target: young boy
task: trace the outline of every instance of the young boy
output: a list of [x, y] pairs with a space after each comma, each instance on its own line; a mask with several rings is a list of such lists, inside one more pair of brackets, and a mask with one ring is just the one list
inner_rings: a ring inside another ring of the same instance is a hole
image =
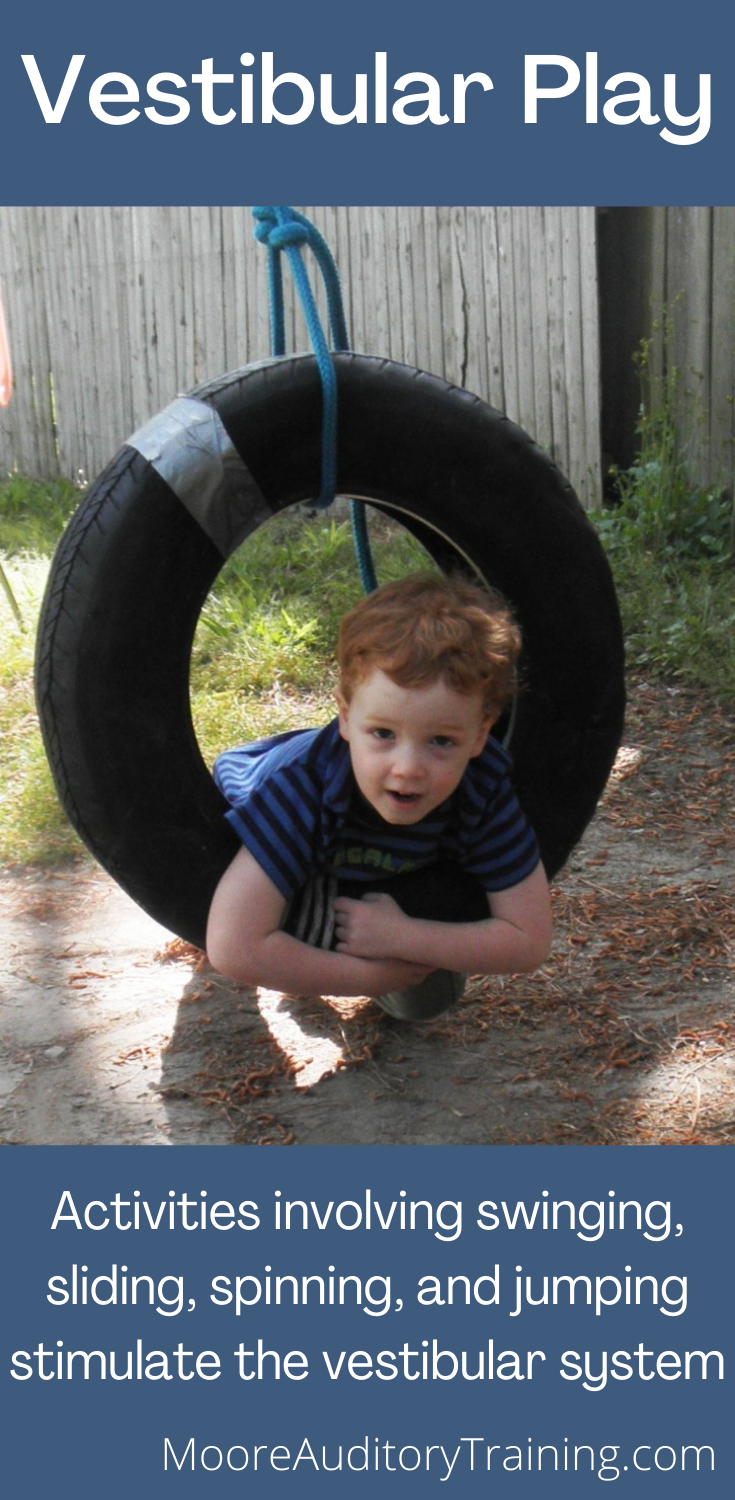
[[206, 949], [214, 967], [235, 980], [290, 992], [374, 996], [385, 1011], [403, 1019], [425, 1019], [447, 1008], [463, 989], [463, 974], [527, 972], [541, 964], [549, 952], [551, 929], [548, 888], [533, 832], [524, 819], [510, 782], [511, 758], [488, 733], [513, 694], [520, 635], [503, 601], [461, 578], [428, 573], [409, 576], [369, 594], [341, 622], [338, 650], [338, 718], [321, 730], [295, 731], [224, 753], [215, 764], [215, 779], [231, 806], [227, 816], [244, 844], [215, 891], [209, 917]]

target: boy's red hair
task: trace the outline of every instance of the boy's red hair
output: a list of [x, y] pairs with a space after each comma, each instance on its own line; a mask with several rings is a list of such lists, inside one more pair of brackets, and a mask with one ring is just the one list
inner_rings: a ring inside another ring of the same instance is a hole
[[355, 687], [374, 670], [381, 670], [401, 687], [420, 687], [441, 680], [460, 694], [481, 693], [484, 716], [496, 719], [516, 690], [516, 663], [521, 643], [520, 633], [502, 596], [465, 581], [461, 576], [426, 572], [409, 575], [369, 593], [341, 622], [337, 652], [341, 691], [348, 704]]

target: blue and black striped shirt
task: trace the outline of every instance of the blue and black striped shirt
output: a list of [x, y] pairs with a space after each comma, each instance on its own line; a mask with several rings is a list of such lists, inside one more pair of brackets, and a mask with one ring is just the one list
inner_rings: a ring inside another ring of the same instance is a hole
[[322, 729], [292, 731], [224, 752], [216, 761], [213, 778], [230, 805], [226, 815], [241, 840], [287, 901], [317, 871], [327, 872], [341, 879], [368, 882], [428, 865], [440, 858], [453, 860], [490, 891], [506, 890], [528, 877], [539, 861], [536, 839], [521, 810], [511, 783], [512, 758], [490, 735], [481, 755], [471, 760], [456, 792], [422, 821], [405, 827], [388, 824], [362, 799], [353, 776], [348, 745], [341, 737], [336, 719]]

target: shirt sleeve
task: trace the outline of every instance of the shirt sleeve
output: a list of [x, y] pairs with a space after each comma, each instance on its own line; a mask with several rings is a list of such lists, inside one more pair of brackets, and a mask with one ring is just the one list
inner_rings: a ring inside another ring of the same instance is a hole
[[242, 842], [285, 899], [289, 901], [314, 869], [320, 811], [320, 796], [311, 767], [305, 766], [283, 766], [249, 784], [236, 765], [237, 750], [220, 755], [215, 767], [215, 781], [231, 805], [226, 817]]
[[528, 877], [539, 863], [540, 854], [536, 837], [521, 808], [509, 775], [505, 775], [488, 805], [484, 816], [477, 820], [475, 827], [467, 832], [465, 839], [463, 864], [465, 869], [476, 877], [488, 892], [509, 889]]

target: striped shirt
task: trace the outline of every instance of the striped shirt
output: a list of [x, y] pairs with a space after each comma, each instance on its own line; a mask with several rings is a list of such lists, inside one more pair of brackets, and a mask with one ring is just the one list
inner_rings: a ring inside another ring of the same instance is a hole
[[287, 901], [317, 872], [331, 873], [338, 879], [367, 882], [425, 866], [439, 859], [451, 859], [477, 878], [488, 892], [508, 889], [527, 877], [537, 865], [539, 854], [535, 836], [521, 810], [511, 783], [512, 758], [490, 735], [482, 754], [470, 761], [461, 782], [450, 797], [425, 818], [408, 827], [388, 824], [362, 799], [353, 777], [348, 745], [341, 737], [336, 719], [322, 729], [292, 731], [227, 751], [215, 761], [214, 779], [230, 806], [226, 816], [241, 840]]

